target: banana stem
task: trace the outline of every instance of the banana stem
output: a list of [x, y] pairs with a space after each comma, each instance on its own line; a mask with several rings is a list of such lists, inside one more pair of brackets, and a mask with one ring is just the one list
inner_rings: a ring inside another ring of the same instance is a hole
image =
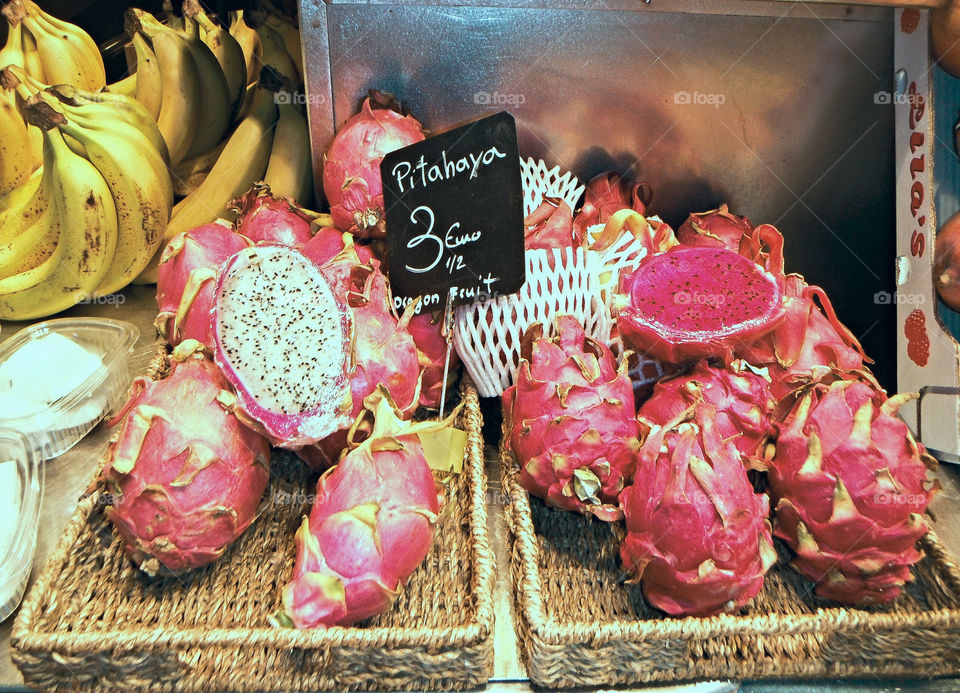
[[27, 10], [20, 0], [13, 0], [13, 1], [4, 6], [0, 12], [7, 20], [12, 27], [17, 25], [28, 15]]
[[56, 110], [48, 103], [40, 98], [38, 93], [27, 103], [24, 109], [24, 114], [26, 119], [29, 124], [37, 127], [44, 131], [49, 131], [58, 126], [67, 122], [65, 116]]

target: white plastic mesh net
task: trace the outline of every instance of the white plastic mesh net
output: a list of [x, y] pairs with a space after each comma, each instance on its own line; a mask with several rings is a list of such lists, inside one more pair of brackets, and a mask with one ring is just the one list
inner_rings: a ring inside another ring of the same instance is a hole
[[521, 159], [521, 176], [523, 192], [524, 214], [529, 215], [538, 207], [546, 196], [562, 198], [569, 206], [571, 210], [575, 210], [578, 202], [585, 188], [576, 176], [568, 172], [561, 172], [560, 167], [547, 168], [547, 164], [541, 160], [528, 159]]
[[553, 317], [560, 314], [573, 315], [584, 325], [586, 334], [603, 341], [609, 340], [610, 330], [609, 309], [601, 302], [597, 282], [599, 257], [583, 249], [553, 249], [526, 251], [526, 281], [519, 292], [458, 307], [455, 314], [453, 337], [455, 347], [482, 397], [499, 396], [510, 384], [519, 365], [521, 340], [526, 329], [535, 322], [543, 323], [545, 334], [552, 334]]

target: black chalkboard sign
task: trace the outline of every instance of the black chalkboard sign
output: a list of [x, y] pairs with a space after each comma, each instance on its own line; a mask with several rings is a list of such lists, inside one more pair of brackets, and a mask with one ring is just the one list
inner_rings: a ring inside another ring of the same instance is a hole
[[508, 112], [500, 112], [388, 154], [381, 163], [391, 284], [398, 310], [420, 295], [422, 310], [443, 309], [449, 295], [452, 306], [519, 291], [524, 280], [523, 202], [515, 119]]

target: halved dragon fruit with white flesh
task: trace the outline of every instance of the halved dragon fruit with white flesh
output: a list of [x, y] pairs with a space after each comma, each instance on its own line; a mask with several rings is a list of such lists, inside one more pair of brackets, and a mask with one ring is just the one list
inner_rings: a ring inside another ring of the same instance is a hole
[[290, 448], [311, 444], [349, 423], [351, 401], [347, 374], [351, 317], [318, 267], [298, 250], [281, 245], [258, 245], [239, 252], [226, 261], [218, 277], [213, 314], [214, 359], [237, 391], [246, 423], [264, 432], [275, 446]]
[[646, 257], [634, 273], [624, 278], [621, 288], [627, 300], [618, 317], [618, 328], [625, 343], [642, 355], [670, 363], [678, 363], [712, 356], [729, 362], [738, 347], [751, 343], [777, 326], [784, 314], [784, 300], [780, 276], [736, 252], [724, 248], [676, 246], [666, 252]]

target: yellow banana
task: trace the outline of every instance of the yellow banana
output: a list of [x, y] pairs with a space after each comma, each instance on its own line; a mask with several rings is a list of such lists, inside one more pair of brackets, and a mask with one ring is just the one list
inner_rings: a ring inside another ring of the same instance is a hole
[[[36, 221], [8, 242], [0, 245], [0, 279], [20, 274], [19, 281], [34, 280], [38, 281], [46, 277], [56, 264], [56, 260], [49, 261], [55, 254], [60, 238], [61, 225], [56, 222], [55, 206], [51, 203]], [[30, 270], [35, 270], [28, 275], [24, 275]]]
[[[54, 212], [53, 223], [59, 225], [59, 240], [53, 256], [57, 261], [44, 278], [36, 282], [36, 277], [24, 278], [22, 274], [0, 280], [0, 318], [18, 320], [34, 319], [54, 314], [72, 306], [95, 290], [103, 278], [112, 258], [116, 241], [117, 225], [116, 209], [106, 181], [91, 163], [70, 151], [56, 127], [48, 119], [43, 125], [50, 127], [44, 133], [44, 174], [51, 191], [50, 201]], [[29, 107], [28, 121], [43, 122], [35, 115], [45, 103]]]
[[192, 194], [204, 180], [216, 162], [227, 143], [228, 139], [224, 139], [215, 147], [196, 157], [182, 161], [171, 172], [175, 194], [182, 197]]
[[[7, 40], [0, 52], [0, 68], [11, 64], [22, 68], [24, 65], [24, 58], [22, 32], [22, 25], [20, 21], [12, 22], [8, 20], [7, 25]], [[7, 99], [11, 104], [15, 104], [15, 96], [11, 93], [5, 93]], [[4, 8], [4, 14], [7, 8], [12, 6], [9, 5]]]
[[263, 178], [275, 195], [291, 197], [300, 205], [309, 207], [313, 197], [313, 185], [311, 151], [307, 120], [298, 107], [287, 101], [278, 106], [279, 115], [268, 165]]
[[41, 63], [39, 51], [34, 36], [25, 26], [22, 30], [22, 41], [24, 57], [24, 68], [27, 74], [33, 78], [41, 82], [46, 82], [46, 77]]
[[132, 98], [135, 98], [137, 86], [137, 73], [133, 72], [126, 77], [108, 85], [104, 88], [104, 92]]
[[261, 64], [262, 49], [259, 38], [254, 30], [249, 27], [243, 19], [243, 10], [230, 12], [230, 26], [229, 31], [241, 47], [244, 57], [246, 69], [246, 80], [248, 85], [255, 84], [258, 78]]
[[42, 178], [42, 169], [39, 168], [32, 172], [26, 181], [16, 188], [4, 195], [0, 196], [0, 225], [2, 225], [6, 214], [9, 213], [19, 214], [24, 207], [31, 201], [37, 189]]
[[138, 102], [143, 105], [154, 121], [158, 120], [160, 114], [163, 94], [163, 83], [156, 55], [140, 33], [135, 33], [132, 38], [132, 43], [136, 57], [136, 67], [137, 81], [135, 97]]
[[118, 221], [116, 250], [103, 280], [96, 289], [96, 294], [105, 295], [120, 290], [132, 281], [146, 266], [159, 247], [173, 204], [173, 191], [168, 172], [160, 160], [150, 158], [151, 148], [143, 142], [127, 137], [117, 128], [87, 127], [69, 119], [59, 127], [63, 133], [68, 134], [83, 145], [88, 159], [106, 180], [115, 203]]
[[300, 83], [303, 84], [303, 58], [300, 31], [287, 17], [274, 13], [270, 13], [267, 18], [267, 23], [280, 37], [284, 47], [298, 73]]
[[268, 65], [272, 67], [284, 77], [287, 82], [292, 85], [295, 90], [302, 86], [299, 70], [291, 57], [287, 52], [280, 35], [266, 23], [266, 14], [261, 11], [245, 14], [245, 21], [250, 22], [259, 38], [262, 49], [260, 59], [262, 65]]
[[105, 86], [105, 73], [103, 61], [98, 48], [89, 35], [81, 28], [73, 24], [57, 20], [39, 8], [30, 0], [22, 0], [27, 8], [27, 13], [23, 21], [25, 26], [33, 36], [36, 43], [45, 81], [56, 84], [70, 84], [83, 89], [98, 90]]
[[33, 160], [29, 138], [26, 125], [14, 104], [4, 98], [0, 100], [0, 195], [4, 195], [18, 186], [27, 178], [32, 171]]
[[196, 132], [185, 157], [189, 158], [207, 151], [221, 141], [229, 126], [233, 109], [233, 102], [225, 74], [213, 52], [200, 38], [198, 24], [192, 17], [183, 17], [185, 29], [182, 35], [186, 38], [200, 78], [202, 99], [200, 116]]
[[167, 145], [171, 165], [175, 165], [185, 158], [198, 128], [203, 98], [199, 73], [188, 43], [182, 35], [160, 24], [149, 14], [140, 10], [130, 9], [127, 16], [127, 32], [131, 35], [141, 30], [152, 42], [153, 49], [156, 54], [163, 85], [163, 98], [157, 123]]
[[162, 9], [167, 26], [181, 32], [184, 28], [183, 18], [175, 14], [171, 0], [163, 0], [161, 9]]
[[[273, 92], [264, 88], [260, 88], [250, 113], [237, 127], [229, 139], [216, 163], [198, 189], [175, 206], [165, 233], [165, 238], [169, 240], [178, 233], [212, 221], [221, 216], [228, 216], [227, 205], [261, 179], [265, 173], [270, 154], [277, 111]], [[142, 275], [137, 279], [137, 283], [151, 283], [156, 281], [156, 270], [161, 252], [158, 252]]]
[[245, 93], [247, 82], [245, 59], [243, 51], [237, 40], [223, 27], [217, 24], [205, 13], [197, 0], [185, 0], [183, 7], [184, 15], [193, 18], [198, 24], [203, 33], [203, 40], [215, 56], [226, 78], [232, 106], [235, 111]]

